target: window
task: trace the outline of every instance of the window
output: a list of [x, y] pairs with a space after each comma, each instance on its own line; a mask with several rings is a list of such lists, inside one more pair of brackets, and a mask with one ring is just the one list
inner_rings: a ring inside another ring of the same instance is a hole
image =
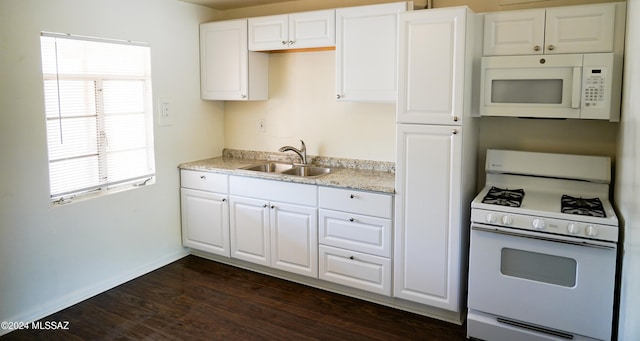
[[79, 195], [104, 192], [111, 189], [143, 185], [154, 181], [155, 173], [153, 135], [150, 58], [150, 48], [145, 44], [80, 37], [51, 33], [41, 33], [42, 63], [49, 162], [50, 195], [53, 202], [62, 202]]

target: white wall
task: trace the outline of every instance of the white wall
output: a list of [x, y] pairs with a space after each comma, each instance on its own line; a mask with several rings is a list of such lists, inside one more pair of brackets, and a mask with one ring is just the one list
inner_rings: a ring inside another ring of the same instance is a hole
[[637, 33], [640, 29], [640, 0], [628, 0], [627, 5], [627, 34], [624, 73], [623, 108], [621, 120], [615, 198], [624, 227], [624, 249], [620, 305], [619, 340], [640, 340], [640, 273], [640, 95], [640, 39]]
[[[182, 256], [184, 252], [180, 241], [179, 182], [177, 163], [219, 155], [223, 147], [223, 104], [201, 101], [199, 97], [199, 23], [212, 20], [216, 14], [213, 10], [173, 0], [0, 0], [0, 321], [26, 321], [41, 317]], [[170, 97], [175, 121], [173, 126], [155, 127], [157, 183], [151, 186], [101, 197], [60, 207], [52, 207], [49, 202], [47, 153], [40, 58], [40, 31], [60, 32], [81, 35], [150, 42], [154, 98]]]

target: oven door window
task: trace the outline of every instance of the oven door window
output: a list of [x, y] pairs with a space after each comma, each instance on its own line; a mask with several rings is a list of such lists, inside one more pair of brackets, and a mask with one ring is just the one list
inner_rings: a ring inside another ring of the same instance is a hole
[[576, 282], [577, 263], [575, 259], [533, 252], [509, 248], [503, 248], [501, 252], [501, 259], [500, 270], [503, 275], [531, 280], [551, 284], [568, 287], [574, 287]]

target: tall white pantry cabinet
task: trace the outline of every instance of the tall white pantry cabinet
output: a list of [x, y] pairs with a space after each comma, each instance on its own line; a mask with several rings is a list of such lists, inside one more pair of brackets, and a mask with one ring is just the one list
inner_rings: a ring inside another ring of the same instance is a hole
[[465, 298], [470, 203], [475, 193], [477, 147], [474, 142], [477, 134], [476, 119], [471, 117], [472, 83], [472, 64], [480, 59], [480, 49], [474, 45], [478, 32], [483, 32], [478, 27], [479, 21], [474, 13], [467, 6], [413, 11], [399, 15], [399, 89], [397, 109], [397, 138], [394, 270], [394, 296], [445, 310], [459, 317]]

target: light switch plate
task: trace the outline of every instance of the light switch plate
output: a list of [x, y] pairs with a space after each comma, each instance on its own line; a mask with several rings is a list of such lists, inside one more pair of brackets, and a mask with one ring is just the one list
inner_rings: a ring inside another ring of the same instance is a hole
[[174, 124], [174, 120], [175, 112], [172, 107], [172, 104], [169, 98], [165, 97], [160, 97], [162, 98], [158, 98], [158, 107], [157, 111], [158, 123], [159, 126], [169, 126]]

